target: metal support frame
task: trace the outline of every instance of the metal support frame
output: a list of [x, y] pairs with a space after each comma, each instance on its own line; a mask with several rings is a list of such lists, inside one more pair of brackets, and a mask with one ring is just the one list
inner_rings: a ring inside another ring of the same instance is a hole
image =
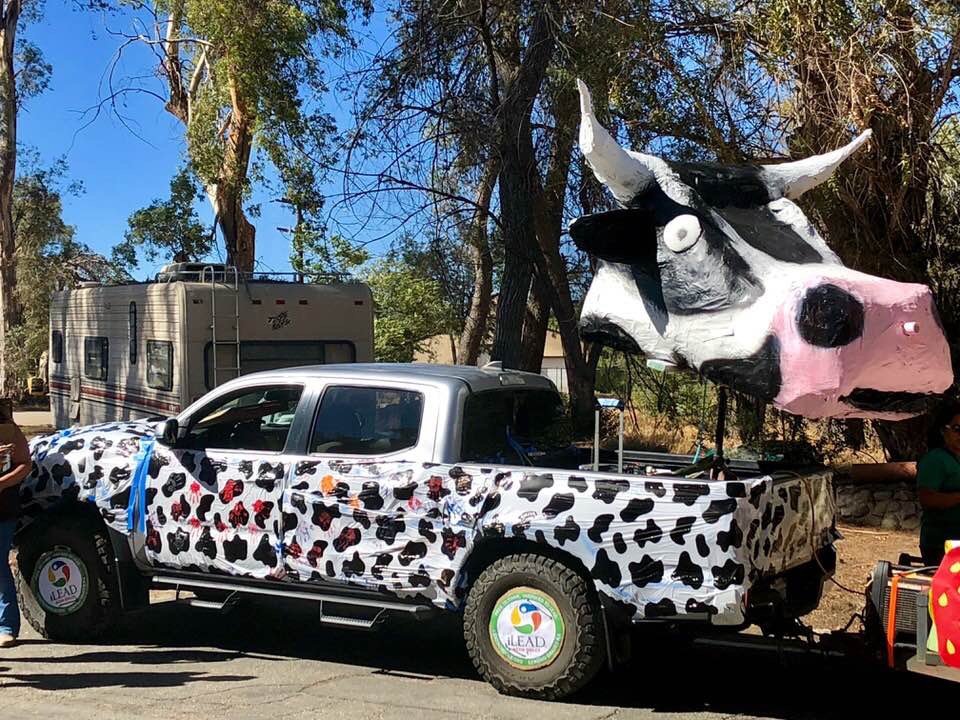
[[[202, 282], [209, 283], [211, 292], [211, 343], [213, 359], [212, 365], [213, 373], [212, 383], [214, 388], [218, 387], [220, 383], [219, 372], [232, 372], [234, 377], [239, 377], [241, 373], [241, 363], [239, 296], [240, 273], [235, 266], [225, 267], [221, 270], [211, 265], [204, 267], [201, 276]], [[232, 316], [219, 317], [217, 313], [217, 292], [219, 285], [234, 292], [234, 307]], [[220, 345], [233, 346], [235, 361], [234, 366], [220, 366], [219, 361], [218, 349]], [[234, 340], [226, 340], [218, 339], [218, 320], [232, 320], [234, 335]], [[217, 277], [218, 271], [222, 273], [221, 283]]]

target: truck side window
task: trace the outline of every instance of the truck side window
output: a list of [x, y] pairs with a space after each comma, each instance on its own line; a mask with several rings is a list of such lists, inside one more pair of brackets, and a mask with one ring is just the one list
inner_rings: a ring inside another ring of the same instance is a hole
[[397, 452], [417, 445], [423, 406], [423, 395], [418, 392], [385, 388], [333, 386], [325, 389], [316, 418], [310, 446], [312, 453], [330, 453], [374, 456]]
[[470, 394], [465, 405], [462, 435], [461, 462], [513, 464], [526, 464], [560, 447], [568, 446], [572, 441], [561, 398], [556, 392], [541, 390], [514, 390], [501, 389]]
[[198, 412], [191, 420], [186, 437], [181, 441], [183, 447], [199, 450], [209, 449], [281, 452], [284, 448], [303, 388], [299, 384], [241, 389], [220, 398]]
[[84, 375], [88, 378], [98, 380], [106, 380], [108, 373], [108, 365], [109, 343], [108, 338], [104, 337], [91, 337], [89, 336], [84, 338]]

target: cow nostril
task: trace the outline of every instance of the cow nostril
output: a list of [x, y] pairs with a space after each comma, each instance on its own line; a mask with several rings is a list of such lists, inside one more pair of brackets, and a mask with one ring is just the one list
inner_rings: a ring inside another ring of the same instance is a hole
[[864, 309], [862, 304], [848, 292], [834, 285], [824, 284], [808, 290], [800, 307], [797, 320], [798, 327], [801, 337], [812, 345], [820, 347], [840, 347], [848, 344], [862, 335], [864, 319]]

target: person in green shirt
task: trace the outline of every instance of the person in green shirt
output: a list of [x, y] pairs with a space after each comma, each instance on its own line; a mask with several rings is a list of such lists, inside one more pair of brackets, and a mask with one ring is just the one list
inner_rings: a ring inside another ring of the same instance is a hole
[[923, 509], [921, 524], [920, 547], [924, 563], [929, 566], [939, 566], [945, 553], [944, 545], [947, 540], [960, 540], [960, 404], [951, 403], [941, 408], [936, 414], [930, 438], [930, 449], [919, 461], [917, 467], [917, 478], [920, 503]]

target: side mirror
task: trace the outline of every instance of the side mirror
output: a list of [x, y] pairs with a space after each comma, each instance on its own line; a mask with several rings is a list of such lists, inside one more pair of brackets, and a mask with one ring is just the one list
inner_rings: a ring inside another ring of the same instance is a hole
[[162, 422], [158, 428], [156, 436], [158, 442], [169, 447], [175, 447], [179, 437], [179, 426], [177, 418], [169, 418]]

